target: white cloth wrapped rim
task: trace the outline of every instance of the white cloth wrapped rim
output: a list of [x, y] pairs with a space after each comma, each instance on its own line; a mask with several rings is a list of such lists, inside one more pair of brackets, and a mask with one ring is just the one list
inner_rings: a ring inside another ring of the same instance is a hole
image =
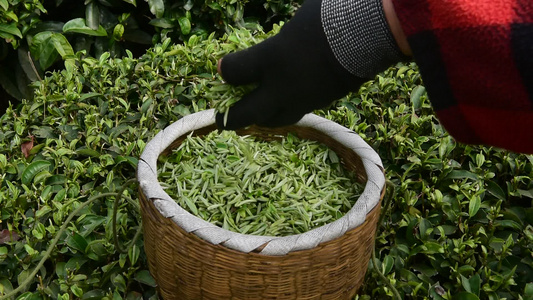
[[314, 248], [319, 244], [341, 237], [346, 231], [356, 228], [364, 222], [368, 213], [379, 203], [381, 193], [385, 183], [381, 159], [375, 151], [354, 132], [334, 122], [313, 114], [306, 114], [296, 125], [303, 127], [309, 127], [330, 136], [340, 143], [352, 150], [361, 158], [368, 179], [363, 192], [352, 208], [342, 217], [335, 221], [301, 234], [281, 237], [246, 235], [223, 229], [191, 214], [177, 204], [163, 189], [158, 181], [157, 170], [157, 161], [160, 154], [180, 136], [211, 125], [215, 124], [215, 112], [211, 109], [188, 115], [167, 127], [156, 135], [146, 146], [141, 156], [138, 164], [137, 177], [141, 188], [146, 198], [152, 200], [155, 206], [164, 217], [170, 218], [185, 231], [196, 235], [212, 244], [219, 244], [232, 249], [246, 253], [250, 252], [267, 243], [259, 253], [265, 255], [284, 255], [290, 252]]

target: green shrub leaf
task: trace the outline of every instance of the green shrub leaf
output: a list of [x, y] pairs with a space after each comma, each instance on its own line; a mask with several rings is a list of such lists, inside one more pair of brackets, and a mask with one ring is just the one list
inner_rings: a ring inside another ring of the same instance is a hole
[[481, 198], [478, 196], [474, 196], [469, 202], [469, 216], [472, 217], [476, 215], [481, 205]]
[[117, 24], [114, 28], [113, 33], [113, 37], [116, 41], [120, 41], [121, 40], [124, 33], [124, 25], [120, 24]]
[[42, 160], [38, 160], [40, 161], [35, 161], [26, 167], [22, 173], [21, 178], [21, 182], [26, 185], [29, 185], [32, 181], [35, 176], [35, 175], [44, 170], [49, 168], [51, 166], [51, 162]]
[[64, 22], [56, 21], [45, 21], [40, 23], [35, 26], [35, 32], [39, 33], [42, 32], [48, 31], [60, 33], [63, 30]]
[[141, 270], [135, 274], [135, 280], [139, 282], [152, 287], [156, 287], [157, 285], [154, 279], [151, 275], [148, 270]]
[[59, 33], [53, 33], [50, 38], [56, 50], [61, 56], [62, 58], [66, 59], [70, 57], [72, 58], [74, 56], [74, 52], [72, 47], [68, 41], [65, 36]]
[[471, 179], [475, 181], [476, 181], [480, 178], [477, 175], [469, 171], [465, 170], [452, 170], [446, 177], [446, 179]]
[[163, 16], [165, 9], [164, 3], [163, 0], [148, 0], [148, 3], [150, 8], [150, 12], [158, 18], [164, 17]]
[[54, 43], [51, 38], [54, 33], [47, 31], [39, 33], [33, 37], [31, 51], [39, 61], [41, 69], [45, 70], [49, 68], [57, 59], [59, 55], [57, 51]]
[[479, 297], [472, 293], [468, 292], [460, 292], [451, 299], [456, 300], [479, 300]]
[[498, 184], [491, 180], [486, 180], [485, 182], [487, 185], [487, 191], [498, 199], [501, 200], [506, 200], [506, 194], [502, 188]]
[[5, 10], [3, 11], [7, 11], [9, 7], [9, 4], [7, 0], [0, 0], [0, 6]]
[[187, 35], [190, 33], [191, 29], [191, 24], [188, 18], [184, 17], [179, 17], [178, 20], [181, 30], [182, 34]]
[[132, 265], [136, 265], [138, 259], [140, 254], [139, 249], [137, 246], [138, 245], [134, 245], [129, 249], [128, 254], [128, 256]]
[[104, 28], [100, 24], [97, 30], [93, 30], [93, 29], [86, 25], [85, 19], [81, 18], [77, 18], [69, 21], [63, 26], [63, 32], [68, 33], [68, 32], [73, 33], [78, 33], [93, 36], [107, 36], [107, 33]]
[[525, 298], [523, 299], [531, 300], [529, 299], [533, 299], [533, 282], [527, 284], [524, 290], [524, 294]]
[[84, 237], [77, 233], [73, 233], [67, 240], [67, 245], [79, 251], [84, 252], [86, 251], [88, 244]]
[[85, 10], [86, 16], [87, 26], [91, 29], [97, 31], [100, 27], [100, 10], [98, 5], [95, 1], [91, 1], [86, 7], [86, 12]]
[[80, 299], [85, 300], [98, 300], [102, 299], [106, 295], [104, 291], [100, 289], [95, 289], [88, 292], [84, 293], [83, 297]]
[[481, 280], [479, 274], [476, 274], [469, 279], [462, 275], [460, 275], [461, 279], [461, 282], [463, 286], [467, 293], [468, 292], [474, 294], [475, 296], [479, 296], [481, 284]]
[[156, 27], [169, 29], [170, 28], [174, 28], [175, 26], [171, 19], [167, 18], [157, 18], [150, 20], [149, 24]]
[[16, 37], [22, 38], [23, 37], [21, 32], [17, 27], [15, 24], [0, 24], [0, 33], [6, 33], [13, 36], [18, 36]]

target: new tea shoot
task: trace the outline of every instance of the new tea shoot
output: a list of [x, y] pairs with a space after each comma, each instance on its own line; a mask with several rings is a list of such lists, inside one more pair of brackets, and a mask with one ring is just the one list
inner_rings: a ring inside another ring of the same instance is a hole
[[266, 141], [254, 136], [241, 136], [232, 131], [214, 131], [203, 137], [188, 136], [170, 155], [160, 157], [159, 172], [159, 181], [169, 195], [182, 207], [191, 213], [207, 221], [229, 230], [245, 234], [279, 236], [298, 234], [329, 223], [343, 216], [357, 200], [364, 186], [356, 181], [356, 174], [345, 169], [336, 153], [318, 142], [302, 139], [290, 134], [280, 140]]

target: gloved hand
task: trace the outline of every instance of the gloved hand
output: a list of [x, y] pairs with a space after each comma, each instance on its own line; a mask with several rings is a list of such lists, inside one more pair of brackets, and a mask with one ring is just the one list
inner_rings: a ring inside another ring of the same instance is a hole
[[295, 123], [307, 113], [323, 107], [353, 91], [357, 91], [361, 84], [367, 80], [352, 75], [338, 62], [329, 45], [321, 21], [321, 0], [307, 0], [290, 21], [284, 25], [277, 35], [245, 50], [227, 55], [219, 61], [219, 72], [227, 83], [234, 85], [257, 83], [258, 87], [239, 101], [229, 109], [227, 124], [223, 125], [223, 114], [218, 114], [216, 120], [218, 127], [225, 129], [235, 129], [254, 124], [270, 127], [277, 127]]

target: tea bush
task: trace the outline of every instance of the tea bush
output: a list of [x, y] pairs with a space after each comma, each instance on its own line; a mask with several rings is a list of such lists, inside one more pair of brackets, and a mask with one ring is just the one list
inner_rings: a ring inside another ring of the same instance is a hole
[[[136, 186], [127, 181], [134, 177], [137, 160], [145, 145], [158, 131], [185, 115], [211, 107], [214, 86], [221, 85], [216, 72], [216, 61], [223, 54], [247, 47], [280, 29], [275, 25], [272, 33], [235, 29], [222, 37], [191, 35], [184, 44], [173, 45], [169, 38], [150, 49], [138, 59], [128, 50], [125, 57], [113, 58], [106, 52], [97, 58], [74, 56], [71, 68], [54, 72], [34, 84], [35, 98], [16, 107], [10, 107], [0, 120], [0, 295], [11, 291], [27, 278], [31, 283], [23, 289], [23, 299], [97, 299], [156, 299], [155, 282], [148, 272], [142, 241], [133, 239], [141, 225], [136, 200]], [[405, 299], [530, 299], [533, 294], [532, 262], [533, 242], [533, 157], [487, 147], [459, 145], [441, 127], [432, 111], [415, 64], [395, 66], [363, 86], [359, 93], [344, 98], [328, 109], [316, 112], [357, 131], [382, 156], [388, 178], [396, 184], [396, 195], [377, 235], [376, 245], [378, 266], [370, 265], [359, 299], [381, 299], [393, 294], [374, 270], [379, 267]], [[116, 192], [125, 186], [124, 199], [118, 206], [116, 227], [119, 242], [129, 250], [122, 254], [113, 239], [113, 209]], [[29, 276], [64, 223], [67, 227], [50, 256], [34, 276]], [[66, 223], [67, 215], [78, 209], [72, 222]]]
[[[98, 0], [76, 1], [50, 0], [0, 0], [0, 81], [1, 89], [6, 95], [1, 98], [11, 97], [18, 100], [32, 98], [34, 92], [27, 85], [43, 77], [43, 71], [61, 69], [65, 61], [65, 67], [72, 67], [74, 53], [84, 51], [86, 56], [99, 57], [103, 52], [108, 52], [114, 57], [126, 56], [126, 48], [136, 57], [141, 55], [151, 46], [167, 37], [176, 42], [187, 40], [192, 34], [206, 36], [213, 32], [220, 36], [231, 27], [255, 29], [262, 26], [270, 30], [275, 22], [284, 21], [290, 16], [302, 0], [231, 0], [204, 1], [194, 0], [173, 1], [163, 0]], [[0, 106], [2, 114], [6, 109]]]
[[[323, 112], [330, 118], [358, 132], [378, 152], [386, 168], [386, 175], [396, 186], [396, 196], [376, 240], [377, 256], [380, 262], [378, 266], [389, 278], [405, 299], [532, 299], [533, 289], [533, 155], [521, 155], [490, 147], [464, 145], [454, 141], [443, 128], [434, 115], [415, 64], [390, 69], [363, 86], [358, 94], [340, 101], [337, 109]], [[379, 280], [371, 265], [363, 291], [367, 296], [360, 299], [378, 299], [392, 294]]]

